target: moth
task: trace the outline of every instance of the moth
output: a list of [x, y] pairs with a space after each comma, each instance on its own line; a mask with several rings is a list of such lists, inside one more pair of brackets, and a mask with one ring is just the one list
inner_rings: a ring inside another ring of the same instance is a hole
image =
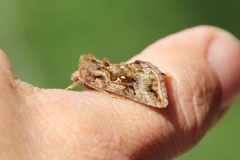
[[163, 73], [156, 67], [149, 62], [137, 60], [131, 63], [125, 64], [126, 63], [115, 64], [111, 64], [107, 58], [103, 58], [102, 60], [97, 59], [93, 54], [85, 54], [81, 55], [79, 59], [78, 70], [71, 75], [71, 80], [74, 82], [66, 89], [71, 89], [79, 85], [85, 88], [89, 88], [97, 90], [109, 94], [113, 93], [133, 100], [150, 106], [159, 108], [163, 108], [167, 107], [168, 103], [166, 86], [165, 85], [165, 81], [163, 77], [165, 74]]

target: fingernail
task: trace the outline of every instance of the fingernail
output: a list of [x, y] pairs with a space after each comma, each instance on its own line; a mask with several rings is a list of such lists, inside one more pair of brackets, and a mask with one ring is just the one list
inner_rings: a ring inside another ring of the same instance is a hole
[[217, 76], [218, 77], [222, 87], [223, 97], [223, 105], [227, 105], [231, 104], [235, 97], [236, 97], [240, 90], [240, 44], [239, 40], [238, 40], [230, 34], [225, 32], [221, 32], [216, 37], [211, 44], [209, 48], [208, 57], [211, 64]]

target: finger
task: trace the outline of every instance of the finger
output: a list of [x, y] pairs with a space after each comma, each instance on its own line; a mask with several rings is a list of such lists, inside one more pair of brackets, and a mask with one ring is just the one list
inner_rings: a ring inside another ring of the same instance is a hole
[[197, 133], [193, 139], [197, 140], [197, 136], [200, 138], [206, 131], [210, 127], [212, 122], [216, 122], [226, 109], [225, 107], [229, 105], [236, 96], [240, 89], [240, 65], [239, 61], [240, 57], [240, 45], [238, 40], [228, 33], [222, 30], [212, 27], [208, 27], [198, 27], [170, 36], [155, 43], [143, 51], [142, 55], [138, 55], [131, 60], [139, 59], [146, 60], [151, 62], [164, 72], [169, 73], [172, 79], [168, 87], [169, 91], [170, 103], [169, 107], [174, 107], [175, 109], [178, 122], [183, 122], [186, 124], [180, 124], [180, 127], [189, 128], [185, 134], [191, 140], [189, 133], [193, 135], [193, 132], [189, 132], [191, 129]]
[[0, 49], [0, 58], [1, 64], [0, 62], [0, 67], [2, 70], [3, 71], [7, 74], [5, 75], [10, 77], [10, 79], [14, 79], [15, 77], [13, 74], [13, 72], [11, 64], [4, 52]]
[[[75, 99], [68, 102], [70, 106], [81, 106], [81, 113], [75, 113], [80, 117], [85, 117], [80, 119], [78, 128], [82, 131], [86, 131], [81, 139], [90, 139], [94, 135], [94, 141], [88, 141], [83, 144], [91, 154], [92, 148], [97, 149], [101, 153], [111, 152], [114, 150], [116, 155], [120, 156], [125, 155], [139, 159], [142, 157], [161, 158], [176, 156], [196, 143], [205, 133], [215, 120], [217, 116], [221, 111], [220, 106], [226, 99], [226, 95], [227, 84], [235, 85], [237, 88], [236, 80], [240, 77], [236, 76], [229, 80], [235, 83], [223, 83], [222, 76], [216, 72], [216, 68], [212, 67], [212, 63], [219, 63], [214, 55], [219, 56], [213, 48], [215, 46], [219, 47], [219, 50], [229, 51], [228, 56], [228, 61], [235, 63], [235, 59], [240, 49], [237, 41], [224, 31], [211, 27], [197, 27], [176, 34], [163, 39], [146, 48], [143, 52], [132, 59], [148, 61], [170, 76], [170, 78], [167, 82], [167, 88], [170, 103], [166, 109], [154, 109], [134, 102], [127, 99], [116, 99], [100, 93], [96, 92], [71, 93], [68, 99]], [[227, 49], [220, 43], [218, 45], [219, 39], [227, 42], [223, 42], [229, 44]], [[235, 64], [235, 68], [227, 68], [234, 71], [227, 72], [235, 72], [240, 68]], [[109, 151], [107, 151], [101, 147], [103, 140]], [[92, 133], [89, 138], [89, 132]]]

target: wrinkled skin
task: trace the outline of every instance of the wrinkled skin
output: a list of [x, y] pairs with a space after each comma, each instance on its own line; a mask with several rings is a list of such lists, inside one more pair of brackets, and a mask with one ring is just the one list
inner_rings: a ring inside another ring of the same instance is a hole
[[166, 80], [169, 99], [169, 106], [165, 109], [159, 109], [140, 104], [130, 100], [113, 98], [101, 92], [93, 91], [76, 92], [59, 89], [40, 89], [17, 79], [12, 71], [10, 63], [2, 50], [0, 53], [0, 155], [0, 159], [16, 160], [65, 159], [71, 160], [80, 159], [98, 159], [102, 160], [111, 159], [117, 160], [132, 159], [154, 160], [159, 159], [170, 159], [182, 154], [198, 143], [202, 137], [224, 114], [231, 104], [240, 88], [240, 50], [239, 41], [227, 32], [217, 28], [206, 26], [200, 26], [174, 34], [158, 41], [148, 47], [129, 61], [140, 60], [148, 61], [170, 76]]

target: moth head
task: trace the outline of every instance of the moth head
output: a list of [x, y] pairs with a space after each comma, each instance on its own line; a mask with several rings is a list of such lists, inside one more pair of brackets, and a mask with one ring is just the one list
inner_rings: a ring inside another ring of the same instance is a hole
[[79, 81], [79, 71], [75, 71], [71, 76], [71, 80], [74, 82]]
[[73, 82], [70, 86], [65, 89], [71, 89], [77, 86], [77, 85], [81, 85], [82, 83], [80, 79], [79, 78], [79, 71], [75, 71], [71, 76], [71, 79]]

